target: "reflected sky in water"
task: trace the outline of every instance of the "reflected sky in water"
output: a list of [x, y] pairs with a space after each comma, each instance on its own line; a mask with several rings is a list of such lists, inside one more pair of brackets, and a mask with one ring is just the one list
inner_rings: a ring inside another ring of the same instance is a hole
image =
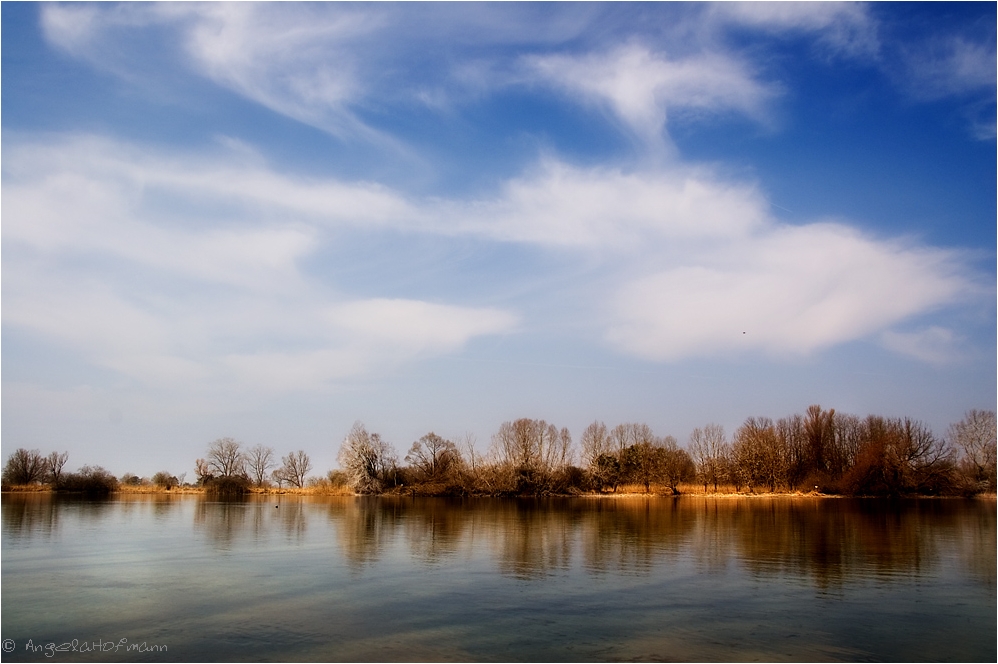
[[[995, 501], [913, 500], [667, 498], [508, 500], [487, 499], [277, 498], [216, 503], [197, 496], [138, 496], [100, 502], [5, 494], [2, 509], [2, 636], [16, 644], [4, 661], [42, 661], [42, 654], [24, 652], [25, 642], [118, 641], [167, 645], [167, 652], [141, 655], [152, 660], [478, 661], [735, 660], [995, 660]], [[92, 661], [136, 659], [124, 653], [56, 653], [56, 659]]]

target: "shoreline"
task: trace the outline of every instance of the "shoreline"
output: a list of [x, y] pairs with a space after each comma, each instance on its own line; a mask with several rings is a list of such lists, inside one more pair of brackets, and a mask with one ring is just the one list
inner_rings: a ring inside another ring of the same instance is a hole
[[[565, 499], [569, 498], [594, 500], [673, 499], [708, 498], [712, 499], [817, 498], [825, 499], [866, 498], [894, 499], [901, 498], [940, 499], [969, 499], [998, 500], [998, 493], [984, 493], [969, 495], [933, 495], [909, 494], [894, 496], [872, 495], [853, 495], [798, 491], [778, 492], [684, 492], [677, 494], [658, 492], [633, 492], [558, 494], [511, 496], [478, 495], [454, 496], [435, 494], [410, 494], [406, 492], [388, 492], [376, 494], [362, 494], [347, 490], [339, 491], [326, 488], [253, 488], [238, 496], [224, 496], [225, 498], [263, 496], [342, 497], [437, 498], [465, 498], [542, 499], [546, 498]], [[203, 487], [176, 487], [169, 489], [158, 487], [129, 487], [120, 488], [102, 496], [106, 498], [131, 495], [140, 496], [202, 495], [218, 498]], [[59, 491], [50, 486], [42, 485], [27, 486], [5, 486], [0, 491], [2, 495], [88, 496], [83, 492]]]

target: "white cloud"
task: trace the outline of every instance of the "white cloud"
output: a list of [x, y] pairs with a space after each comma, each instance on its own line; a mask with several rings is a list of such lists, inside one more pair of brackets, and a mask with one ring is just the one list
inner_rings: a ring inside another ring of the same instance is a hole
[[743, 236], [766, 221], [766, 200], [750, 185], [723, 181], [705, 169], [687, 168], [630, 172], [609, 168], [579, 168], [548, 158], [529, 174], [507, 181], [496, 198], [443, 207], [455, 219], [454, 226], [468, 232], [479, 233], [502, 240], [613, 251], [619, 249], [634, 250], [650, 240], [659, 245], [664, 239], [692, 241]]
[[333, 325], [356, 334], [359, 339], [371, 340], [410, 352], [442, 352], [457, 349], [470, 337], [511, 329], [516, 322], [516, 318], [507, 312], [490, 308], [464, 308], [419, 301], [381, 298], [350, 302], [332, 307], [326, 315]]
[[355, 298], [304, 273], [301, 263], [329, 238], [323, 232], [332, 224], [388, 224], [403, 226], [414, 215], [396, 194], [365, 183], [316, 182], [282, 176], [239, 155], [233, 159], [167, 154], [92, 137], [58, 137], [40, 141], [14, 139], [5, 144], [3, 188], [4, 323], [75, 351], [87, 362], [148, 385], [198, 385], [234, 389], [251, 377], [261, 389], [303, 389], [458, 349], [477, 336], [510, 332], [517, 321], [513, 313], [489, 307], [467, 307], [408, 299]]
[[693, 257], [687, 263], [634, 280], [623, 287], [613, 310], [617, 322], [609, 329], [608, 340], [625, 352], [653, 360], [673, 360], [685, 357], [760, 351], [774, 357], [800, 355], [868, 336], [905, 319], [967, 297], [974, 289], [959, 269], [958, 255], [941, 250], [912, 247], [867, 238], [839, 224], [814, 224], [797, 227], [778, 227], [707, 254]]
[[741, 61], [712, 52], [675, 61], [636, 42], [605, 53], [579, 56], [553, 55], [528, 58], [525, 64], [544, 80], [588, 101], [606, 104], [616, 117], [637, 135], [651, 145], [660, 144], [669, 109], [690, 109], [711, 113], [734, 111], [762, 120], [765, 102], [774, 94], [774, 89], [759, 82]]
[[959, 340], [952, 330], [944, 327], [932, 326], [927, 328], [913, 332], [901, 332], [893, 330], [886, 330], [881, 335], [881, 341], [882, 345], [892, 351], [918, 359], [929, 364], [942, 365], [950, 363], [961, 358], [957, 346]]
[[[61, 137], [48, 141], [7, 141], [5, 166], [5, 238], [47, 251], [102, 251], [130, 260], [226, 283], [297, 284], [296, 262], [312, 250], [323, 228], [392, 229], [448, 235], [471, 235], [512, 242], [609, 250], [631, 247], [650, 240], [740, 237], [768, 222], [766, 201], [754, 185], [723, 180], [706, 168], [684, 167], [645, 171], [614, 168], [579, 168], [549, 157], [525, 174], [502, 184], [495, 196], [469, 200], [410, 197], [378, 183], [299, 177], [275, 172], [259, 159], [247, 158], [245, 146], [235, 155], [208, 156], [173, 154], [95, 137]], [[163, 213], [171, 204], [187, 210], [183, 215]], [[235, 231], [225, 221], [238, 219]]]
[[[741, 352], [796, 356], [880, 333], [901, 322], [979, 292], [953, 252], [869, 238], [838, 222], [785, 226], [771, 216], [762, 193], [751, 183], [727, 181], [708, 170], [689, 167], [629, 171], [610, 168], [577, 168], [549, 157], [534, 169], [500, 186], [494, 196], [470, 200], [411, 197], [378, 184], [300, 177], [277, 172], [247, 154], [206, 156], [168, 153], [101, 139], [65, 137], [36, 141], [8, 139], [3, 178], [5, 324], [19, 326], [81, 352], [89, 361], [138, 380], [179, 384], [196, 379], [233, 385], [246, 380], [284, 388], [313, 386], [423, 357], [453, 352], [475, 337], [530, 328], [509, 311], [488, 306], [446, 304], [438, 296], [399, 298], [377, 292], [377, 282], [360, 285], [372, 297], [356, 298], [303, 271], [302, 263], [348, 228], [368, 238], [386, 232], [521, 244], [586, 258], [600, 274], [572, 286], [582, 297], [568, 308], [605, 324], [609, 343], [623, 353], [658, 361]], [[614, 302], [592, 301], [592, 295], [617, 288]]]
[[[136, 53], [131, 42], [139, 33], [147, 40], [164, 44], [160, 51], [171, 53], [178, 49], [189, 67], [202, 76], [265, 107], [343, 139], [357, 138], [399, 151], [398, 142], [359, 119], [353, 107], [368, 96], [368, 85], [357, 48], [366, 37], [369, 41], [384, 23], [380, 10], [363, 7], [280, 6], [252, 3], [167, 3], [116, 7], [99, 11], [89, 7], [47, 5], [41, 11], [42, 30], [49, 42], [92, 64], [134, 81], [142, 78], [145, 57], [156, 58], [156, 51]], [[162, 75], [167, 63], [159, 61], [149, 68], [148, 76]]]
[[955, 36], [922, 45], [905, 53], [904, 60], [913, 94], [921, 98], [934, 99], [946, 96], [980, 92], [991, 92], [992, 99], [996, 85], [996, 50], [994, 41], [982, 42], [971, 41], [962, 36]]
[[879, 48], [876, 21], [870, 16], [867, 6], [861, 3], [831, 2], [722, 2], [710, 5], [708, 18], [722, 25], [735, 25], [772, 32], [811, 33], [817, 37], [819, 43], [834, 52], [855, 56], [874, 56]]
[[360, 121], [349, 107], [367, 95], [364, 78], [358, 70], [357, 56], [350, 47], [359, 38], [368, 37], [383, 24], [375, 12], [340, 7], [335, 11], [316, 11], [308, 7], [289, 11], [287, 7], [234, 3], [201, 6], [185, 6], [183, 12], [186, 24], [185, 41], [187, 52], [197, 70], [212, 80], [278, 112], [342, 137], [359, 136], [369, 140], [392, 142], [389, 138]]

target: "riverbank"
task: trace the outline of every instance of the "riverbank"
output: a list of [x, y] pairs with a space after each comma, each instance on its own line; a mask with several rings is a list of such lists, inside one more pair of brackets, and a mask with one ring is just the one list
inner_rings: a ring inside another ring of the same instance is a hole
[[[681, 489], [677, 495], [665, 488], [655, 487], [649, 492], [626, 486], [615, 492], [584, 492], [569, 494], [548, 494], [541, 496], [505, 496], [471, 495], [463, 497], [516, 497], [535, 498], [540, 497], [594, 499], [599, 500], [681, 498], [759, 499], [764, 498], [841, 498], [862, 497], [816, 491], [799, 491], [756, 492], [725, 490], [703, 492], [702, 487]], [[298, 487], [249, 487], [243, 495], [250, 496], [355, 496], [372, 495], [358, 493], [344, 486]], [[210, 491], [205, 487], [188, 486], [176, 487], [121, 485], [109, 495], [209, 495]], [[12, 485], [3, 486], [0, 493], [9, 494], [47, 494], [72, 495], [76, 492], [58, 491], [50, 485]], [[386, 497], [462, 497], [432, 492], [410, 491], [408, 487], [400, 487], [396, 490], [375, 494]], [[904, 497], [933, 498], [976, 498], [995, 501], [998, 497], [995, 493], [982, 493], [966, 496], [941, 496], [912, 494]]]

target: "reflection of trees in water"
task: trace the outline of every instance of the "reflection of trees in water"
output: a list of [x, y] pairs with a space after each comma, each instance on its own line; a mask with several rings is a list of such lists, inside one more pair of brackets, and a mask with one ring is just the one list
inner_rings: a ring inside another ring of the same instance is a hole
[[676, 507], [675, 501], [652, 503], [644, 499], [604, 501], [575, 500], [394, 498], [348, 498], [330, 504], [329, 517], [336, 525], [338, 540], [350, 565], [362, 565], [376, 561], [397, 534], [403, 537], [413, 555], [428, 563], [446, 560], [464, 551], [479, 549], [491, 552], [501, 573], [526, 579], [568, 569], [579, 555], [589, 571], [623, 570], [646, 574], [657, 559], [679, 555], [681, 535], [692, 525]]
[[3, 535], [14, 539], [30, 539], [36, 537], [46, 539], [59, 529], [59, 517], [58, 500], [51, 495], [21, 494], [12, 493], [2, 497]]
[[996, 538], [996, 512], [994, 500], [982, 499], [974, 511], [973, 518], [965, 521], [965, 526], [958, 534], [954, 544], [959, 553], [959, 563], [966, 574], [987, 585], [994, 594], [996, 587], [996, 552], [998, 550], [998, 538]]
[[281, 502], [279, 509], [272, 508], [269, 502], [255, 505], [260, 513], [270, 514], [271, 518], [277, 518], [287, 540], [298, 542], [302, 541], [307, 530], [307, 521], [305, 507], [302, 502], [297, 501]]
[[497, 563], [501, 573], [521, 578], [528, 578], [546, 575], [556, 571], [569, 568], [573, 551], [574, 522], [571, 510], [564, 510], [558, 501], [522, 500], [496, 500], [491, 520], [497, 527], [483, 529], [485, 534], [493, 543], [491, 547], [498, 557]]
[[680, 508], [680, 499], [670, 498], [650, 500], [642, 498], [626, 499], [584, 501], [580, 505], [578, 519], [581, 536], [582, 555], [587, 569], [599, 573], [614, 571], [647, 575], [655, 563], [677, 558], [694, 524], [694, 515]]
[[443, 498], [416, 498], [400, 504], [400, 528], [412, 554], [424, 562], [430, 564], [442, 562], [455, 556], [465, 542], [474, 541], [473, 526], [477, 509], [471, 506], [477, 502]]
[[[758, 577], [796, 577], [821, 589], [837, 588], [849, 582], [871, 578], [887, 581], [949, 570], [996, 588], [996, 518], [994, 501], [951, 499], [896, 500], [876, 499], [818, 499], [795, 497], [740, 499], [683, 496], [679, 498], [563, 499], [463, 499], [380, 497], [333, 497], [315, 501], [281, 500], [277, 510], [272, 500], [219, 501], [196, 499], [194, 524], [216, 548], [229, 549], [239, 537], [261, 541], [281, 532], [287, 540], [301, 542], [306, 536], [311, 512], [325, 510], [347, 564], [358, 568], [378, 561], [391, 543], [401, 537], [412, 557], [426, 564], [447, 563], [460, 556], [487, 556], [502, 574], [531, 579], [579, 566], [591, 573], [618, 572], [649, 575], [655, 565], [688, 559], [704, 573], [715, 573], [737, 564]], [[104, 521], [117, 509], [128, 518], [167, 519], [183, 498], [157, 495], [102, 501], [33, 494], [8, 494], [3, 497], [3, 536], [16, 539], [47, 538], [57, 532], [66, 515], [85, 522]]]
[[275, 502], [269, 499], [261, 500], [238, 498], [221, 501], [199, 497], [194, 513], [195, 527], [204, 531], [215, 545], [224, 549], [230, 548], [235, 540], [241, 537], [249, 537], [255, 541], [264, 541], [276, 532], [282, 532], [287, 540], [298, 542], [303, 540], [307, 531], [307, 521], [306, 506], [299, 500], [283, 500], [275, 508]]
[[194, 523], [195, 529], [202, 530], [216, 547], [227, 550], [231, 548], [234, 541], [247, 526], [247, 520], [252, 526], [252, 520], [247, 518], [250, 513], [249, 504], [243, 500], [216, 501], [199, 498], [194, 511]]
[[[994, 578], [994, 514], [962, 500], [939, 500], [827, 499], [787, 498], [736, 500], [722, 499], [700, 501], [697, 511], [700, 519], [693, 542], [694, 558], [706, 570], [715, 571], [735, 559], [757, 576], [797, 576], [809, 579], [820, 588], [838, 587], [847, 582], [863, 578], [890, 579], [924, 574], [939, 567], [945, 551], [952, 551], [954, 541], [968, 541], [962, 556], [969, 568], [982, 568], [974, 576]], [[982, 556], [990, 561], [989, 572], [983, 572]], [[970, 525], [980, 522], [974, 511], [984, 512], [980, 528]]]
[[405, 499], [370, 497], [332, 498], [329, 503], [328, 517], [335, 526], [338, 541], [346, 561], [351, 567], [361, 567], [377, 560], [392, 537], [400, 509], [399, 502]]
[[995, 514], [983, 503], [958, 500], [916, 500], [908, 501], [790, 498], [758, 499], [695, 498], [633, 499], [422, 499], [365, 497], [340, 499], [329, 504], [329, 519], [336, 524], [337, 538], [347, 561], [356, 567], [377, 561], [393, 538], [402, 535], [412, 555], [427, 563], [448, 560], [463, 551], [488, 551], [501, 573], [521, 578], [537, 577], [568, 569], [577, 560], [589, 573], [617, 572], [649, 574], [655, 565], [689, 557], [702, 572], [716, 573], [738, 563], [757, 576], [796, 576], [821, 588], [834, 588], [855, 579], [874, 578], [885, 580], [924, 574], [941, 566], [943, 555], [958, 555], [969, 573], [994, 586]]
[[182, 494], [160, 493], [138, 493], [136, 494], [122, 494], [112, 498], [121, 514], [128, 518], [135, 517], [142, 518], [150, 512], [154, 521], [161, 524], [176, 515], [176, 506], [185, 498]]

